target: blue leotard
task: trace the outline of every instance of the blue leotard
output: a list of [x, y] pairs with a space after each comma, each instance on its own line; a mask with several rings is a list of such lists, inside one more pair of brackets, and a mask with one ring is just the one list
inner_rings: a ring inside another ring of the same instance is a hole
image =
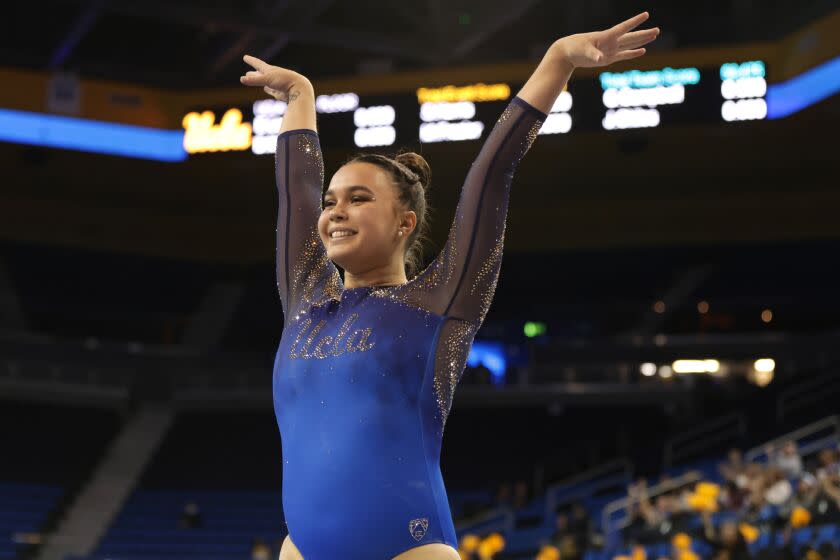
[[409, 549], [435, 542], [458, 546], [439, 461], [444, 425], [475, 334], [490, 307], [500, 269], [510, 187], [515, 168], [532, 143], [546, 115], [516, 96], [502, 113], [468, 173], [447, 241], [435, 261], [405, 285], [344, 289], [338, 272], [327, 256], [317, 230], [323, 185], [323, 162], [317, 134], [309, 129], [287, 131], [277, 138], [276, 177], [279, 194], [277, 238], [277, 281], [285, 322], [273, 372], [273, 400], [282, 443], [283, 465], [282, 500], [290, 537], [306, 560], [388, 560]]

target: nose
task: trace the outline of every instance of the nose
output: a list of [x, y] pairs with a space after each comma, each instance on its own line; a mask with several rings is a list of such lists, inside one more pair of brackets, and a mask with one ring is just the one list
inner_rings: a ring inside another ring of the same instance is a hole
[[332, 204], [328, 210], [328, 215], [331, 220], [337, 216], [344, 217], [346, 216], [346, 212], [343, 205], [336, 202]]

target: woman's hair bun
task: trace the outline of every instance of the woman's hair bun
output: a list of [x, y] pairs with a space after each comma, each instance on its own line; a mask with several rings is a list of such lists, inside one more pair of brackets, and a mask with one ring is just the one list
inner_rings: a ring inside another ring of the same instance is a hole
[[431, 170], [429, 164], [421, 155], [414, 152], [404, 152], [397, 154], [394, 158], [394, 160], [403, 165], [416, 174], [424, 188], [428, 188], [430, 181]]

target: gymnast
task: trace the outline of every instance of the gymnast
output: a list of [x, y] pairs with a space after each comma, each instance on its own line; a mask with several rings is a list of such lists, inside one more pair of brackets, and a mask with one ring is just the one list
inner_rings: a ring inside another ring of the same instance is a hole
[[649, 18], [647, 11], [605, 30], [567, 36], [554, 42], [523, 87], [503, 111], [468, 172], [445, 245], [429, 265], [419, 271], [429, 221], [426, 194], [431, 173], [427, 162], [417, 153], [401, 153], [392, 158], [370, 153], [353, 157], [333, 174], [325, 192], [322, 155], [316, 125], [315, 92], [305, 76], [246, 55], [243, 60], [253, 68], [240, 78], [242, 85], [255, 86], [287, 104], [276, 146], [275, 171], [279, 200], [276, 236], [276, 279], [285, 322], [273, 369], [273, 401], [281, 438], [283, 465], [282, 501], [288, 530], [279, 560], [459, 560], [458, 544], [439, 463], [444, 426], [472, 342], [491, 304], [500, 270], [510, 188], [513, 174], [575, 68], [604, 66], [644, 55], [644, 45], [656, 39], [659, 28], [632, 31]]

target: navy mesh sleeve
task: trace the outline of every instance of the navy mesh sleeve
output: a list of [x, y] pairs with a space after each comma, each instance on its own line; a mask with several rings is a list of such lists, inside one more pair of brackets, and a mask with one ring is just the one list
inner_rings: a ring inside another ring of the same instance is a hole
[[501, 115], [472, 165], [463, 186], [453, 222], [446, 242], [439, 255], [413, 282], [413, 295], [425, 307], [438, 314], [468, 322], [477, 330], [489, 309], [499, 275], [511, 184], [515, 169], [535, 139], [547, 115], [516, 96]]
[[317, 231], [317, 224], [320, 212], [324, 177], [323, 159], [317, 133], [309, 129], [296, 129], [279, 134], [277, 144], [275, 162], [275, 173], [279, 199], [276, 238], [276, 280], [286, 322], [309, 305], [337, 292], [340, 285], [340, 277], [336, 268], [328, 258]]

